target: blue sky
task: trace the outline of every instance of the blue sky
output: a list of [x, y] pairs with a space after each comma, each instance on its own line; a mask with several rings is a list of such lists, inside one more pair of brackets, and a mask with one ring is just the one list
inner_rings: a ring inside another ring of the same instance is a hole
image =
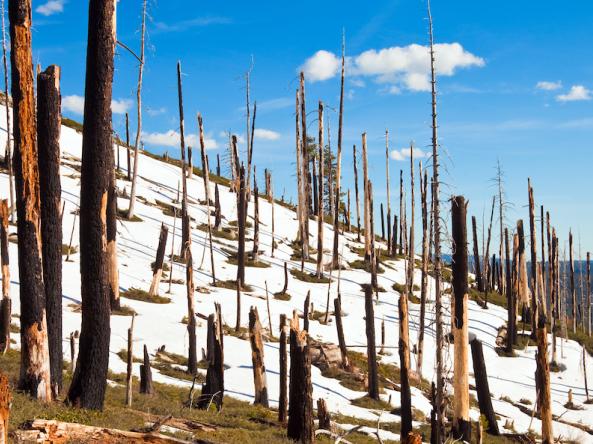
[[[427, 25], [425, 0], [378, 0], [363, 3], [350, 1], [252, 2], [210, 2], [149, 0], [148, 44], [144, 88], [144, 140], [149, 150], [179, 153], [174, 131], [178, 131], [176, 61], [182, 60], [187, 133], [197, 134], [196, 112], [202, 112], [211, 156], [225, 151], [226, 131], [244, 135], [244, 74], [254, 59], [251, 96], [258, 104], [255, 159], [259, 172], [266, 168], [273, 170], [276, 194], [294, 195], [294, 96], [299, 66], [306, 67], [308, 110], [313, 112], [319, 99], [336, 110], [339, 102], [339, 81], [335, 69], [335, 54], [339, 55], [342, 29], [346, 30], [348, 65], [345, 112], [343, 180], [352, 187], [352, 144], [360, 145], [361, 132], [368, 132], [370, 171], [377, 203], [385, 197], [384, 130], [390, 129], [392, 150], [400, 150], [412, 143], [425, 152], [430, 141], [430, 95], [426, 90], [426, 63]], [[567, 238], [569, 228], [581, 236], [583, 252], [593, 249], [593, 232], [588, 229], [593, 216], [589, 187], [593, 125], [593, 66], [589, 44], [593, 5], [583, 1], [569, 7], [557, 1], [523, 2], [502, 0], [481, 2], [432, 0], [436, 42], [442, 45], [436, 55], [439, 66], [439, 119], [444, 168], [443, 194], [464, 194], [470, 201], [470, 215], [488, 213], [497, 158], [505, 171], [507, 199], [515, 205], [508, 212], [507, 222], [513, 225], [517, 218], [527, 219], [527, 177], [531, 175], [537, 205], [544, 203], [562, 238]], [[35, 63], [62, 65], [62, 89], [65, 115], [80, 120], [78, 96], [83, 96], [88, 1], [75, 0], [35, 1], [33, 46]], [[133, 117], [137, 64], [131, 55], [118, 48], [114, 89], [114, 128], [122, 134], [125, 108]], [[118, 39], [138, 49], [141, 0], [121, 0], [118, 4]], [[392, 184], [397, 184], [398, 170], [409, 166], [399, 153], [390, 162]], [[337, 113], [330, 111], [333, 147], [337, 140]], [[316, 128], [315, 115], [310, 113], [311, 129]], [[396, 193], [392, 190], [392, 205], [397, 206]]]

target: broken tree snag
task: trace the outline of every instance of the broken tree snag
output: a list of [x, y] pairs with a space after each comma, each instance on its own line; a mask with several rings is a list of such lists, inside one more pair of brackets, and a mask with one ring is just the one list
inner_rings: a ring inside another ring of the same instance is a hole
[[[401, 398], [401, 425], [400, 438], [403, 442], [412, 430], [412, 414], [411, 393], [409, 376], [410, 366], [409, 329], [408, 291], [407, 278], [406, 276], [406, 285], [404, 285], [404, 291], [400, 292], [398, 301], [399, 321], [399, 333], [398, 350], [400, 362]], [[403, 237], [407, 236], [404, 233]]]
[[193, 266], [193, 256], [190, 248], [187, 250], [186, 279], [186, 284], [188, 308], [188, 323], [187, 327], [189, 340], [188, 359], [188, 373], [195, 375], [197, 371], [197, 360], [196, 327], [195, 303], [194, 298]]
[[469, 416], [468, 350], [468, 313], [467, 309], [468, 299], [468, 263], [467, 240], [466, 209], [466, 203], [463, 196], [455, 196], [452, 200], [452, 231], [453, 243], [452, 248], [453, 252], [452, 263], [452, 281], [454, 304], [453, 313], [454, 319], [453, 326], [454, 348], [454, 381], [453, 422], [453, 438], [470, 442], [471, 432], [471, 422]]
[[258, 262], [259, 254], [259, 194], [259, 190], [257, 184], [256, 168], [254, 165], [253, 183], [254, 181], [254, 220], [253, 239], [252, 260], [256, 263]]
[[480, 265], [480, 260], [478, 244], [478, 240], [476, 222], [476, 217], [472, 215], [472, 224], [473, 244], [474, 266], [474, 270], [476, 277], [476, 282], [478, 291], [484, 292], [484, 283], [482, 269]]
[[420, 377], [422, 376], [425, 326], [426, 307], [426, 303], [428, 291], [428, 272], [430, 233], [429, 235], [428, 216], [428, 207], [427, 203], [428, 189], [427, 190], [428, 180], [427, 171], [424, 172], [424, 179], [422, 173], [422, 163], [420, 162], [419, 170], [421, 198], [422, 228], [423, 237], [422, 240], [422, 258], [421, 281], [420, 310], [417, 355], [417, 372]]
[[140, 367], [140, 393], [145, 394], [153, 394], [152, 379], [152, 375], [149, 356], [146, 345], [144, 345], [143, 352], [143, 363]]
[[532, 309], [536, 308], [531, 306], [531, 302], [528, 295], [529, 291], [526, 262], [525, 249], [525, 242], [523, 221], [520, 218], [517, 222], [517, 231], [516, 235], [518, 243], [517, 244], [517, 253], [515, 263], [515, 288], [517, 300], [519, 301], [520, 305], [523, 323], [531, 322], [532, 316]]
[[9, 6], [14, 134], [14, 162], [16, 194], [21, 315], [21, 366], [19, 388], [40, 400], [51, 401], [50, 369], [41, 252], [39, 176], [37, 157], [35, 105], [33, 86], [33, 70], [31, 48], [31, 0], [11, 0]]
[[238, 250], [237, 257], [238, 261], [237, 276], [238, 285], [243, 287], [245, 283], [245, 238], [246, 206], [245, 169], [241, 164], [239, 179], [239, 192], [237, 198], [238, 237]]
[[379, 400], [379, 389], [377, 365], [376, 347], [375, 340], [374, 314], [373, 301], [373, 293], [371, 288], [368, 285], [365, 289], [365, 322], [366, 326], [367, 348], [368, 378], [368, 397], [375, 400]]
[[552, 420], [552, 407], [550, 381], [550, 373], [547, 349], [548, 345], [547, 340], [547, 320], [541, 309], [535, 311], [539, 313], [537, 324], [537, 341], [536, 364], [536, 387], [538, 388], [537, 397], [537, 405], [539, 409], [540, 417], [542, 424], [542, 443], [547, 444], [553, 444], [554, 440]]
[[398, 222], [398, 216], [394, 214], [393, 219], [393, 228], [392, 241], [392, 245], [391, 249], [392, 253], [391, 254], [393, 258], [396, 254], [397, 250], [398, 228], [399, 227]]
[[318, 429], [321, 429], [331, 431], [331, 417], [326, 405], [325, 399], [319, 398], [317, 402]]
[[219, 230], [220, 228], [222, 216], [221, 211], [220, 196], [219, 192], [218, 183], [216, 183], [215, 186], [215, 219], [214, 228], [215, 230]]
[[8, 241], [9, 213], [8, 200], [4, 199], [0, 203], [0, 253], [2, 272], [2, 298], [0, 301], [0, 354], [4, 354], [10, 347], [11, 300], [10, 295], [10, 277], [9, 258]]
[[131, 164], [130, 143], [129, 122], [129, 115], [126, 111], [125, 117], [126, 137], [126, 145], [127, 167], [127, 180], [131, 182]]
[[70, 365], [70, 370], [73, 375], [76, 367], [77, 355], [77, 353], [76, 342], [79, 337], [79, 333], [77, 329], [76, 331], [70, 333], [69, 340], [70, 338], [70, 354], [71, 358]]
[[334, 233], [332, 257], [332, 268], [336, 269], [339, 265], [339, 257], [338, 253], [339, 239], [339, 216], [341, 197], [340, 199], [341, 189], [341, 165], [342, 151], [343, 129], [344, 90], [345, 70], [345, 38], [343, 35], [342, 46], [341, 84], [340, 89], [339, 122], [338, 131], [338, 141], [336, 167], [335, 190], [335, 202], [333, 206], [334, 214]]
[[296, 95], [295, 129], [296, 140], [295, 138], [296, 154], [297, 184], [297, 192], [298, 196], [297, 207], [299, 226], [297, 234], [297, 240], [299, 240], [301, 245], [301, 252], [302, 260], [307, 259], [309, 254], [308, 235], [306, 232], [305, 219], [308, 212], [305, 194], [306, 185], [305, 184], [303, 151], [301, 145], [302, 142], [300, 136], [300, 90], [296, 90]]
[[219, 411], [222, 407], [224, 392], [224, 359], [223, 346], [221, 334], [222, 330], [219, 326], [219, 322], [215, 314], [210, 314], [208, 318], [207, 337], [207, 358], [208, 365], [206, 377], [206, 382], [202, 387], [202, 392], [197, 406], [202, 409], [207, 409], [210, 404], [214, 404]]
[[[529, 214], [530, 227], [531, 265], [531, 306], [533, 311], [531, 319], [532, 337], [535, 338], [535, 331], [537, 328], [537, 323], [538, 315], [537, 311], [538, 307], [538, 295], [537, 272], [537, 255], [536, 251], [537, 245], [535, 219], [535, 213], [533, 189], [529, 177], [528, 179]], [[542, 257], [544, 253], [542, 250]]]
[[361, 241], [360, 236], [361, 231], [360, 216], [359, 190], [358, 183], [358, 173], [356, 153], [356, 145], [353, 145], [353, 162], [354, 174], [355, 196], [356, 207], [357, 219], [357, 241], [359, 242]]
[[109, 290], [109, 296], [111, 311], [120, 310], [119, 279], [117, 249], [117, 191], [115, 175], [115, 169], [110, 170], [110, 183], [108, 192], [106, 232], [107, 230], [107, 251]]
[[184, 118], [183, 97], [183, 93], [181, 77], [181, 62], [178, 60], [177, 67], [178, 101], [179, 106], [180, 126], [180, 140], [181, 162], [182, 190], [182, 206], [181, 210], [182, 230], [182, 234], [181, 257], [187, 261], [191, 247], [190, 224], [190, 220], [187, 207], [187, 185], [186, 162], [186, 153], [184, 129]]
[[392, 253], [391, 246], [391, 212], [390, 189], [389, 162], [389, 132], [386, 128], [385, 135], [385, 160], [386, 172], [387, 210], [387, 253], [390, 257]]
[[280, 316], [280, 331], [279, 354], [279, 365], [280, 363], [279, 374], [280, 385], [279, 392], [278, 421], [283, 425], [287, 423], [288, 408], [287, 404], [288, 400], [287, 385], [288, 370], [287, 357], [287, 334], [288, 328], [286, 324], [286, 315], [282, 314]]
[[570, 290], [572, 310], [572, 325], [573, 333], [576, 333], [577, 319], [577, 304], [575, 283], [574, 274], [573, 246], [573, 239], [572, 232], [570, 229], [569, 234], [569, 247], [570, 285]]
[[133, 388], [132, 384], [133, 362], [133, 332], [134, 326], [135, 314], [133, 314], [130, 327], [128, 330], [128, 337], [127, 358], [126, 381], [126, 406], [131, 408], [132, 404], [132, 398]]
[[381, 238], [384, 242], [385, 240], [385, 228], [384, 213], [383, 204], [381, 201], [380, 206], [380, 210], [381, 228]]
[[310, 298], [310, 290], [309, 290], [306, 297], [304, 302], [303, 315], [303, 329], [308, 332], [309, 330], [309, 318]]
[[[323, 132], [323, 122], [324, 106], [322, 101], [319, 101], [318, 110], [318, 126], [319, 130], [318, 139], [318, 147], [319, 151], [318, 160], [319, 164], [318, 185], [318, 212], [317, 216], [318, 228], [317, 261], [316, 266], [316, 273], [318, 279], [323, 275], [323, 248], [324, 216], [323, 201], [324, 191], [323, 187], [324, 167], [324, 155]], [[332, 185], [330, 182], [329, 184], [330, 188]], [[330, 163], [331, 161], [331, 154], [330, 156]]]
[[240, 282], [237, 278], [236, 285], [236, 315], [235, 332], [239, 333], [240, 331], [241, 315], [241, 287]]
[[350, 370], [350, 365], [347, 353], [347, 349], [344, 334], [342, 321], [341, 304], [341, 299], [339, 295], [338, 298], [334, 298], [334, 310], [338, 340], [342, 361], [342, 367], [346, 370]]
[[151, 296], [157, 295], [159, 292], [159, 285], [161, 280], [163, 268], [163, 264], [165, 255], [165, 250], [167, 242], [168, 234], [168, 227], [162, 223], [160, 233], [158, 246], [155, 261], [153, 265], [153, 277], [149, 292]]
[[188, 158], [188, 162], [187, 175], [190, 180], [193, 176], [193, 151], [192, 147], [188, 145], [187, 150]]
[[475, 338], [470, 341], [476, 389], [480, 411], [481, 415], [486, 419], [488, 433], [499, 436], [498, 424], [496, 418], [492, 405], [486, 368], [481, 341]]
[[362, 151], [363, 173], [363, 189], [364, 203], [363, 207], [364, 217], [364, 226], [365, 248], [365, 262], [371, 260], [371, 239], [370, 235], [371, 229], [370, 214], [371, 214], [369, 206], [370, 202], [370, 196], [368, 188], [369, 179], [368, 178], [367, 146], [366, 139], [366, 133], [362, 133]]
[[516, 338], [516, 311], [515, 298], [513, 292], [511, 269], [511, 258], [508, 228], [505, 228], [504, 233], [505, 250], [506, 276], [501, 273], [499, 276], [501, 281], [506, 277], [507, 320], [507, 329], [506, 352], [511, 353], [513, 352], [513, 348]]
[[255, 391], [254, 404], [259, 404], [265, 407], [269, 407], [268, 399], [268, 395], [266, 377], [266, 371], [264, 361], [264, 350], [261, 330], [262, 330], [261, 324], [259, 318], [258, 312], [256, 307], [251, 307], [249, 314], [249, 332], [252, 354], [252, 360]]
[[289, 395], [289, 415], [287, 429], [287, 434], [288, 438], [306, 444], [314, 443], [314, 423], [311, 376], [311, 358], [309, 353], [308, 338], [307, 331], [298, 331], [298, 324], [292, 323], [290, 331], [290, 372]]
[[496, 196], [493, 196], [491, 210], [490, 222], [489, 224], [486, 245], [484, 256], [483, 273], [483, 278], [485, 281], [484, 289], [485, 293], [484, 308], [487, 308], [488, 293], [494, 286], [487, 277], [489, 276], [494, 277], [494, 273], [496, 262], [494, 259], [491, 268], [489, 262], [490, 247], [495, 204], [496, 200]]
[[4, 374], [0, 372], [0, 444], [8, 444], [8, 429], [9, 417], [11, 402], [11, 397], [8, 378]]
[[60, 159], [61, 100], [60, 93], [60, 68], [53, 65], [37, 76], [37, 116], [39, 184], [43, 192], [40, 196], [43, 279], [45, 290], [50, 368], [53, 397], [57, 396], [62, 387], [62, 365], [63, 361], [62, 344], [62, 233], [61, 206]]
[[[304, 243], [308, 246], [309, 240], [309, 221], [311, 197], [311, 177], [309, 168], [310, 158], [308, 149], [307, 128], [307, 123], [305, 84], [304, 72], [301, 71], [300, 76], [300, 101], [301, 133], [301, 141], [300, 146], [302, 154], [301, 157], [303, 188], [304, 191], [303, 196], [303, 221]], [[307, 254], [304, 258], [308, 258], [308, 249]]]

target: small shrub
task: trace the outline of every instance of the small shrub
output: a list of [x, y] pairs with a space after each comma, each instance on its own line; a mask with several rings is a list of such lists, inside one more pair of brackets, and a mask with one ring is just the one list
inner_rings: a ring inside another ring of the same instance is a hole
[[171, 302], [170, 298], [157, 295], [152, 296], [147, 292], [143, 290], [136, 288], [132, 287], [120, 293], [120, 296], [129, 299], [137, 300], [139, 301], [158, 304], [167, 304]]
[[305, 271], [301, 272], [300, 270], [296, 269], [291, 269], [290, 272], [295, 278], [300, 280], [304, 282], [313, 283], [319, 283], [326, 284], [330, 282], [329, 277], [322, 276], [321, 278], [317, 278], [317, 276], [313, 273], [309, 273]]

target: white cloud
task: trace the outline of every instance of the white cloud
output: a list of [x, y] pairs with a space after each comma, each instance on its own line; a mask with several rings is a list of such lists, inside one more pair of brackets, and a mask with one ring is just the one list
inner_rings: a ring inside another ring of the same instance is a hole
[[64, 110], [72, 112], [79, 115], [83, 115], [84, 111], [84, 97], [76, 95], [69, 95], [71, 96], [66, 96], [62, 98], [62, 107]]
[[568, 93], [556, 96], [556, 100], [562, 102], [579, 101], [592, 100], [592, 92], [588, 89], [582, 85], [573, 85], [570, 89]]
[[[349, 74], [355, 78], [364, 77], [370, 77], [381, 83], [390, 84], [413, 91], [425, 91], [430, 90], [430, 58], [429, 47], [416, 44], [405, 46], [397, 46], [375, 50], [368, 50], [356, 56], [348, 58], [347, 63]], [[437, 74], [441, 76], [453, 76], [458, 69], [473, 67], [482, 67], [486, 64], [483, 59], [467, 51], [458, 43], [443, 43], [434, 45]], [[310, 81], [326, 80], [338, 74], [340, 65], [339, 58], [333, 53], [321, 50], [305, 61], [303, 68]]]
[[255, 138], [259, 139], [264, 140], [272, 141], [277, 140], [280, 138], [280, 133], [271, 130], [265, 129], [256, 128], [255, 131]]
[[36, 12], [45, 16], [49, 16], [54, 14], [63, 12], [64, 6], [67, 0], [50, 0], [45, 3], [39, 6], [35, 10]]
[[[169, 130], [163, 133], [142, 133], [142, 141], [147, 144], [160, 146], [173, 147], [180, 147], [180, 133], [174, 130]], [[186, 146], [199, 147], [199, 139], [197, 134], [185, 134], [185, 142]], [[207, 149], [214, 149], [218, 148], [218, 144], [216, 140], [210, 137], [206, 136], [204, 140], [206, 150]]]
[[[70, 95], [62, 98], [62, 108], [67, 111], [80, 115], [84, 115], [84, 97], [76, 95]], [[112, 99], [112, 112], [115, 114], [124, 114], [130, 109], [132, 105], [132, 101], [129, 99]]]
[[152, 117], [160, 115], [165, 114], [167, 110], [165, 107], [162, 107], [158, 108], [147, 108], [147, 114]]
[[340, 59], [334, 54], [325, 50], [318, 50], [313, 56], [306, 60], [304, 64], [300, 69], [300, 70], [304, 71], [306, 79], [314, 82], [317, 81], [321, 81], [329, 79], [335, 76], [338, 72], [340, 65]]
[[562, 82], [560, 81], [539, 81], [536, 85], [536, 89], [538, 89], [548, 91], [552, 91], [560, 89], [562, 86]]
[[[403, 161], [410, 158], [410, 147], [406, 148], [402, 148], [401, 150], [393, 150], [389, 153], [392, 160], [399, 161]], [[418, 148], [413, 148], [413, 153], [414, 159], [420, 159], [429, 157], [429, 153], [422, 150]]]

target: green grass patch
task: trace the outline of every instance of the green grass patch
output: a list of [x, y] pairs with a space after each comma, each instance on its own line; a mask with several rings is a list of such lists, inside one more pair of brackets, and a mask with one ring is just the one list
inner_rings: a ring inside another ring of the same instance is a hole
[[[216, 287], [218, 288], [222, 288], [236, 290], [237, 288], [237, 281], [232, 279], [230, 280], [221, 281], [223, 280], [217, 280]], [[241, 290], [247, 292], [252, 292], [253, 288], [249, 285], [247, 284], [243, 284]]]
[[76, 246], [71, 246], [71, 247], [67, 244], [62, 244], [62, 249], [61, 247], [62, 255], [75, 254], [78, 252], [78, 247]]
[[147, 292], [141, 289], [132, 287], [120, 293], [120, 296], [129, 299], [136, 300], [149, 303], [162, 304], [167, 304], [171, 302], [170, 298], [157, 295], [152, 296]]
[[[225, 239], [230, 241], [234, 241], [238, 239], [238, 235], [237, 230], [226, 227], [221, 228], [217, 230], [212, 226], [212, 235], [213, 237]], [[197, 230], [198, 229], [204, 232], [208, 232], [208, 226], [205, 222], [197, 226]]]
[[313, 273], [309, 273], [305, 271], [301, 271], [297, 269], [291, 269], [290, 271], [291, 275], [300, 280], [304, 282], [313, 283], [317, 283], [326, 284], [330, 282], [329, 277], [323, 276], [319, 278]]
[[[120, 349], [116, 354], [123, 362], [127, 362], [128, 357], [128, 353], [126, 349]], [[135, 363], [143, 363], [143, 359], [139, 358], [140, 357], [133, 356], [132, 361]]]
[[393, 409], [389, 403], [382, 400], [376, 400], [371, 398], [367, 395], [363, 396], [363, 397], [352, 400], [351, 404], [362, 408], [380, 410], [390, 411]]
[[[262, 261], [254, 261], [247, 252], [244, 256], [244, 263], [246, 267], [263, 268], [270, 268], [271, 266], [270, 264]], [[227, 258], [227, 263], [233, 265], [238, 266], [238, 253], [234, 252]]]
[[[386, 291], [383, 287], [379, 285], [379, 286], [371, 288], [373, 293], [378, 292], [386, 292]], [[372, 284], [368, 283], [367, 283], [360, 284], [360, 285], [363, 292], [366, 292], [367, 288], [370, 288]]]
[[[359, 259], [348, 263], [350, 267], [350, 268], [363, 270], [369, 273], [371, 273], [371, 264], [367, 262], [363, 259]], [[377, 269], [377, 273], [380, 274], [384, 273], [384, 270], [380, 265]]]
[[[228, 225], [234, 227], [238, 227], [238, 222], [237, 220], [233, 220], [228, 223]], [[246, 228], [250, 228], [252, 227], [252, 223], [251, 222], [247, 220], [245, 226]]]
[[137, 314], [137, 312], [132, 308], [126, 305], [121, 305], [121, 303], [119, 308], [114, 310], [112, 309], [111, 313], [112, 315], [123, 316], [131, 316]]
[[278, 293], [274, 293], [274, 299], [283, 301], [287, 301], [291, 300], [291, 296], [289, 293], [277, 292]]
[[128, 211], [129, 210], [125, 209], [118, 208], [117, 212], [117, 216], [119, 220], [122, 220], [130, 222], [142, 222], [144, 221], [140, 217], [135, 214], [132, 218], [133, 219], [128, 219]]

